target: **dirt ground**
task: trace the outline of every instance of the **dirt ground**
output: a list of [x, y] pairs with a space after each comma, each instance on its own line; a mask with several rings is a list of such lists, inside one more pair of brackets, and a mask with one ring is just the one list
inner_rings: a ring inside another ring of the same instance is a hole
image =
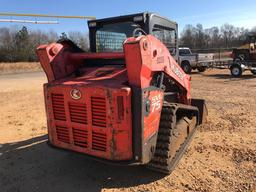
[[42, 71], [41, 65], [37, 62], [19, 62], [15, 63], [0, 63], [0, 75], [5, 74], [9, 74], [25, 72], [33, 72]]
[[71, 153], [50, 148], [46, 143], [47, 139], [47, 134], [43, 97], [42, 84], [47, 80], [42, 72], [7, 75], [0, 75], [0, 192], [6, 192], [49, 191], [54, 192], [61, 191], [65, 192], [104, 191], [172, 191], [178, 192], [185, 191], [202, 191], [206, 192], [225, 191], [256, 191], [256, 127], [255, 123], [256, 113], [256, 77], [247, 72], [242, 78], [237, 79], [231, 78], [228, 70], [209, 70], [203, 74], [193, 73], [192, 78], [192, 96], [207, 100], [209, 116], [207, 124], [198, 131], [188, 150], [173, 173], [167, 176], [153, 172], [142, 167], [117, 167], [103, 164], [87, 159], [83, 155]]

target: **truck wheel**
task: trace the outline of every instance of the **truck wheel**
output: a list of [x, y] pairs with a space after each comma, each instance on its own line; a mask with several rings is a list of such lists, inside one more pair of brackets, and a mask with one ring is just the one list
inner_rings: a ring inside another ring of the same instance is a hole
[[182, 61], [181, 67], [186, 74], [191, 74], [192, 69], [190, 63], [186, 61], [184, 61], [183, 63]]
[[255, 75], [256, 75], [256, 70], [251, 70], [251, 73]]
[[233, 77], [237, 77], [236, 78], [241, 76], [243, 71], [242, 70], [241, 66], [239, 65], [232, 65], [230, 68], [231, 74]]
[[200, 72], [205, 72], [207, 68], [205, 67], [200, 67], [196, 69]]

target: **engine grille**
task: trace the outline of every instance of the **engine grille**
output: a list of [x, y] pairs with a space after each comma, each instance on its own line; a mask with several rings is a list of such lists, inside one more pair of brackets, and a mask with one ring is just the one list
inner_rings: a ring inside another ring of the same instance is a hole
[[91, 97], [91, 101], [92, 117], [92, 125], [100, 127], [106, 127], [106, 102], [105, 98], [97, 97]]
[[63, 94], [52, 94], [52, 102], [54, 117], [57, 120], [66, 121], [65, 109], [64, 102], [64, 98]]
[[89, 131], [80, 129], [74, 128], [73, 129], [73, 135], [74, 145], [85, 148], [89, 147], [88, 146], [88, 140], [87, 142], [88, 136], [88, 132]]
[[70, 118], [72, 122], [83, 124], [87, 124], [87, 113], [86, 104], [84, 103], [85, 104], [77, 103], [69, 103], [69, 106]]
[[[65, 101], [64, 94], [54, 93], [51, 94], [52, 104], [52, 108], [55, 120], [64, 121], [55, 123], [56, 131], [56, 136], [58, 141], [69, 144], [73, 143], [73, 145], [81, 148], [88, 149], [90, 145], [90, 148], [95, 151], [107, 152], [107, 133], [105, 133], [107, 125], [106, 108], [106, 98], [97, 96], [90, 96], [89, 99], [90, 103], [86, 103], [86, 100], [81, 101], [83, 102], [69, 100]], [[88, 116], [91, 117], [89, 122]], [[90, 105], [90, 109], [86, 108]], [[91, 135], [91, 138], [88, 137]]]
[[93, 132], [92, 135], [92, 149], [100, 151], [106, 151], [106, 148], [107, 138], [105, 133], [101, 133]]
[[67, 127], [65, 126], [58, 126], [60, 125], [56, 126], [57, 139], [62, 142], [66, 143], [70, 143], [69, 131]]

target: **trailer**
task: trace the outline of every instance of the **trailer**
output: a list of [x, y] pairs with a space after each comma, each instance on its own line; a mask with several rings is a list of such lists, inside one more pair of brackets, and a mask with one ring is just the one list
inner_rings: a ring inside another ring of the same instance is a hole
[[254, 75], [256, 75], [256, 61], [251, 60], [247, 61], [243, 60], [223, 59], [221, 60], [216, 60], [208, 64], [208, 68], [225, 69], [229, 69], [232, 76], [237, 78], [242, 76], [243, 72], [249, 70]]
[[[254, 75], [256, 75], [256, 60], [251, 53], [251, 57], [243, 57], [241, 53], [237, 57], [238, 49], [239, 48], [232, 48], [228, 49], [221, 49], [215, 50], [217, 49], [205, 50], [193, 50], [198, 53], [201, 53], [197, 55], [205, 55], [202, 53], [205, 53], [208, 57], [208, 59], [198, 59], [197, 64], [199, 66], [203, 66], [207, 69], [208, 68], [225, 69], [229, 69], [232, 76], [237, 78], [242, 76], [243, 72], [248, 70]], [[250, 52], [252, 49], [251, 47]], [[208, 56], [211, 55], [211, 57]]]

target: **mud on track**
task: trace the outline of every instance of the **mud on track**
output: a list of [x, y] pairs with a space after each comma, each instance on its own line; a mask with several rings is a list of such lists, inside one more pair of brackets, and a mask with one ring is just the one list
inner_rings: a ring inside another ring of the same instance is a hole
[[230, 78], [229, 72], [224, 70], [210, 70], [202, 74], [192, 74], [192, 97], [207, 99], [209, 115], [207, 124], [198, 131], [187, 152], [174, 172], [169, 177], [148, 170], [143, 167], [118, 167], [106, 165], [86, 159], [83, 155], [75, 154], [64, 151], [57, 151], [47, 146], [47, 132], [44, 108], [42, 85], [46, 80], [44, 73], [28, 73], [12, 75], [0, 75], [0, 82], [0, 192], [8, 191], [12, 192], [19, 191], [77, 191], [195, 191], [255, 191], [256, 179], [256, 77], [247, 72], [242, 78], [236, 79]]

